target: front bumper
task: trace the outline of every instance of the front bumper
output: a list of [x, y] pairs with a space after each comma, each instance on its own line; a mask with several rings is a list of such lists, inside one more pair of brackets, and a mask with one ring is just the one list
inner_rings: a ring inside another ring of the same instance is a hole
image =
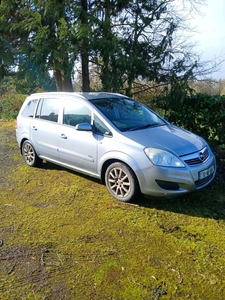
[[187, 166], [183, 168], [173, 168], [159, 167], [152, 165], [142, 170], [143, 179], [139, 181], [141, 192], [146, 195], [157, 197], [173, 197], [192, 192], [200, 189], [207, 186], [212, 181], [215, 176], [216, 172], [216, 161], [214, 155], [211, 153], [210, 157], [205, 162], [200, 165], [192, 166]]

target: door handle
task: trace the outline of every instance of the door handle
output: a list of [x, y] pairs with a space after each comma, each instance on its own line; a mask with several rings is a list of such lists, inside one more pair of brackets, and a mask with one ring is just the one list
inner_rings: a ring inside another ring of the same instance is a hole
[[62, 134], [59, 136], [63, 139], [67, 139], [67, 136], [64, 134]]
[[37, 130], [36, 126], [34, 126], [31, 128], [35, 131], [37, 131]]

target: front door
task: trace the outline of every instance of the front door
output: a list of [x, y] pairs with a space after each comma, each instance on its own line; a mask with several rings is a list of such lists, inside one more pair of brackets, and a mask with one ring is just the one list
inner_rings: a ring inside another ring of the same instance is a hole
[[85, 103], [80, 102], [79, 100], [75, 100], [65, 99], [65, 103], [63, 117], [63, 123], [60, 127], [59, 132], [59, 146], [58, 150], [59, 152], [60, 162], [81, 172], [87, 173], [95, 177], [97, 170], [97, 136], [91, 131], [81, 131], [76, 129], [76, 125], [83, 123], [91, 124], [92, 120], [92, 113], [91, 109], [87, 107]]

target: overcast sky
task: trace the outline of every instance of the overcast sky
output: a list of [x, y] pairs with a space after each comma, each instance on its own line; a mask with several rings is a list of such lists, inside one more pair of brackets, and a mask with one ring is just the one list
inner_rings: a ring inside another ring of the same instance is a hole
[[[225, 60], [225, 0], [206, 0], [207, 5], [202, 7], [201, 11], [202, 11], [203, 16], [196, 16], [195, 20], [193, 20], [193, 24], [198, 32], [194, 35], [194, 39], [197, 41], [198, 45], [195, 49], [202, 54], [202, 60], [210, 60], [220, 56], [223, 56]], [[221, 68], [219, 72], [212, 74], [211, 78], [221, 79], [225, 79], [225, 62]]]

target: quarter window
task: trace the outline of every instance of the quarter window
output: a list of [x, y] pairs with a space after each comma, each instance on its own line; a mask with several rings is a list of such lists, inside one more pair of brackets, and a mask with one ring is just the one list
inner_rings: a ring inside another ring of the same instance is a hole
[[96, 116], [94, 118], [94, 132], [101, 135], [108, 136], [112, 136], [112, 133], [111, 132], [101, 120]]
[[22, 116], [25, 117], [33, 117], [36, 106], [38, 100], [36, 99], [32, 99], [34, 100], [29, 101], [25, 108], [24, 109], [22, 113]]

